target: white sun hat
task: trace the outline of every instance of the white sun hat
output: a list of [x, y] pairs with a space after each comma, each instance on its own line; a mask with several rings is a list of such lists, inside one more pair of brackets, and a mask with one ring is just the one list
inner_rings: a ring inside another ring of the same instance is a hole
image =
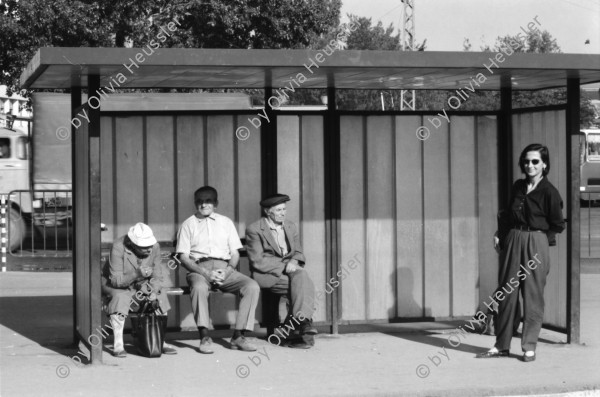
[[153, 234], [151, 228], [147, 225], [143, 223], [138, 223], [129, 229], [128, 236], [132, 242], [136, 245], [140, 247], [148, 247], [152, 246], [157, 243], [157, 241]]

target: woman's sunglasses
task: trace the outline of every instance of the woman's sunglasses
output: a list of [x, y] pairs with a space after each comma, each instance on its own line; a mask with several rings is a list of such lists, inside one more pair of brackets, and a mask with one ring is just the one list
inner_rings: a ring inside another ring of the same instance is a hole
[[530, 163], [530, 161], [533, 165], [537, 165], [541, 162], [540, 161], [539, 159], [534, 159], [530, 160], [526, 159], [523, 159], [522, 162], [523, 165], [526, 165]]

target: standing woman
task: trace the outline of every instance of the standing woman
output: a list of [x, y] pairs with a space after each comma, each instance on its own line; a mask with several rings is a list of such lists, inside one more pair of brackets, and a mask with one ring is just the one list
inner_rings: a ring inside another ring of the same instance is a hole
[[499, 299], [499, 311], [496, 328], [496, 344], [491, 350], [477, 355], [477, 358], [508, 357], [513, 331], [513, 324], [518, 304], [519, 290], [523, 298], [523, 325], [521, 346], [524, 353], [523, 362], [535, 361], [535, 350], [544, 315], [544, 289], [550, 265], [549, 246], [556, 246], [556, 235], [564, 230], [565, 224], [562, 213], [563, 202], [558, 191], [546, 178], [550, 168], [549, 148], [540, 144], [531, 144], [522, 151], [519, 160], [519, 166], [526, 177], [515, 182], [512, 189], [509, 207], [510, 220], [512, 227], [503, 242], [494, 235], [494, 245], [497, 250], [501, 247], [501, 259], [504, 270], [501, 283], [502, 293]]

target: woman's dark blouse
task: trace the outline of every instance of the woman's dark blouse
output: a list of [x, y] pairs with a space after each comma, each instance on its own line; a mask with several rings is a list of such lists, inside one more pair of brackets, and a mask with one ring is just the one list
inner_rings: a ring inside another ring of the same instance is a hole
[[531, 228], [544, 231], [548, 237], [549, 245], [556, 245], [556, 241], [555, 237], [557, 233], [561, 233], [565, 227], [565, 223], [562, 212], [563, 202], [557, 189], [544, 177], [533, 191], [527, 194], [527, 184], [526, 179], [517, 180], [514, 184], [511, 192], [510, 209], [513, 226], [527, 226]]

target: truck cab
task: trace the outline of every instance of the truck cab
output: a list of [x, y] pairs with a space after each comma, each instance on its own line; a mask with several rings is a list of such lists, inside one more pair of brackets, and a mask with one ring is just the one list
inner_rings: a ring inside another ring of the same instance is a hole
[[[29, 139], [26, 133], [16, 130], [0, 127], [0, 194], [8, 201], [9, 193], [16, 190], [30, 190], [30, 185], [29, 171], [30, 149]], [[28, 197], [10, 197], [11, 207], [7, 209], [10, 241], [9, 245], [12, 251], [21, 244], [26, 232], [25, 217], [32, 212], [31, 198], [28, 194]]]
[[581, 159], [581, 183], [580, 190], [582, 194], [583, 205], [587, 201], [594, 203], [600, 202], [600, 129], [587, 129], [581, 131], [585, 138], [582, 142]]

